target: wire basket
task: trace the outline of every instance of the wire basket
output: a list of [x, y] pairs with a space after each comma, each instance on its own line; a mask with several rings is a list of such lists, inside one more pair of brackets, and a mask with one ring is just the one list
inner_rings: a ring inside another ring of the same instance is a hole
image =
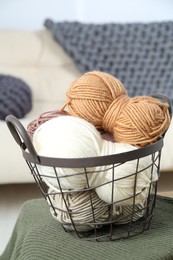
[[[48, 203], [52, 216], [60, 222], [65, 231], [78, 238], [93, 241], [108, 241], [128, 238], [141, 233], [149, 229], [154, 212], [156, 202], [157, 186], [160, 173], [160, 166], [161, 152], [163, 145], [163, 137], [153, 144], [146, 147], [123, 153], [97, 157], [69, 159], [65, 158], [55, 158], [40, 156], [36, 153], [30, 137], [24, 127], [16, 117], [10, 115], [6, 117], [6, 122], [9, 129], [15, 140], [20, 147], [24, 158], [29, 168], [32, 175], [42, 194]], [[87, 186], [83, 189], [77, 189], [63, 190], [61, 183], [69, 178], [68, 182], [77, 174], [75, 173], [68, 175], [58, 176], [58, 168], [65, 168], [69, 170], [78, 169], [78, 174], [84, 178]], [[131, 178], [133, 182], [131, 192], [128, 196], [115, 200], [114, 195], [116, 185], [127, 178]], [[111, 176], [111, 180], [98, 185], [94, 187], [90, 185], [90, 177], [99, 174], [103, 174], [107, 170]], [[119, 177], [115, 174], [121, 166], [128, 162], [134, 162], [134, 170], [128, 175], [124, 177]], [[138, 179], [140, 174], [147, 169], [150, 180], [148, 186], [139, 190], [138, 187]], [[102, 201], [96, 192], [96, 190], [109, 184], [109, 191], [111, 191], [109, 202]], [[141, 160], [146, 157], [150, 158], [149, 163], [141, 168]], [[163, 95], [157, 94], [154, 96], [161, 100], [166, 100], [170, 104], [169, 100]], [[51, 180], [49, 175], [44, 172], [45, 167], [52, 171]], [[56, 183], [57, 190], [51, 186], [51, 183]], [[141, 194], [144, 194], [140, 200]], [[171, 113], [171, 105], [170, 107], [170, 115]]]

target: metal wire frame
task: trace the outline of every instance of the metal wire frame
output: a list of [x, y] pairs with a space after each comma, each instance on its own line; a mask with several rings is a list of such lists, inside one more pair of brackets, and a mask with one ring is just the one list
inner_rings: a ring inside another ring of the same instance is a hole
[[[70, 178], [76, 174], [62, 176], [58, 176], [56, 168], [57, 168], [57, 165], [51, 166], [54, 173], [53, 178], [57, 181], [58, 187], [60, 187], [59, 191], [53, 192], [54, 195], [60, 193], [64, 202], [66, 206], [65, 210], [57, 207], [53, 205], [51, 198], [52, 193], [49, 191], [48, 187], [44, 181], [44, 178], [48, 176], [41, 173], [39, 167], [40, 164], [28, 160], [28, 153], [23, 153], [24, 157], [37, 184], [43, 196], [47, 201], [55, 217], [57, 216], [57, 212], [63, 211], [69, 215], [70, 223], [73, 227], [73, 231], [68, 229], [68, 224], [66, 223], [62, 224], [65, 231], [78, 238], [88, 240], [95, 241], [107, 241], [113, 240], [126, 239], [130, 237], [141, 233], [149, 229], [152, 218], [154, 214], [154, 210], [156, 201], [157, 187], [157, 181], [153, 182], [151, 181], [150, 186], [148, 190], [148, 195], [145, 203], [143, 207], [138, 208], [135, 203], [135, 199], [138, 194], [136, 190], [137, 177], [140, 172], [147, 169], [137, 170], [141, 159], [140, 154], [140, 148], [138, 152], [138, 157], [140, 157], [136, 159], [136, 168], [132, 174], [128, 176], [121, 178], [115, 178], [115, 174], [116, 170], [119, 166], [127, 161], [116, 163], [112, 163], [109, 169], [112, 169], [112, 180], [104, 184], [112, 183], [112, 194], [113, 192], [115, 182], [128, 177], [134, 175], [134, 186], [132, 196], [125, 199], [133, 199], [133, 202], [131, 206], [130, 210], [126, 216], [122, 216], [118, 221], [127, 224], [116, 224], [117, 220], [113, 216], [113, 207], [115, 207], [117, 202], [113, 202], [113, 196], [111, 203], [104, 206], [108, 208], [108, 218], [105, 222], [100, 222], [96, 221], [95, 216], [95, 212], [96, 208], [93, 204], [92, 191], [95, 187], [94, 188], [90, 187], [88, 174], [100, 174], [96, 170], [96, 172], [88, 170], [88, 167], [83, 167], [80, 174], [85, 175], [87, 186], [85, 189], [75, 190], [70, 190], [71, 193], [80, 192], [85, 192], [90, 191], [89, 196], [91, 215], [92, 213], [92, 220], [88, 223], [82, 221], [76, 223], [73, 217], [76, 214], [80, 214], [80, 211], [74, 212], [69, 209], [64, 196], [65, 193], [69, 193], [69, 191], [64, 191], [61, 187], [60, 179], [65, 178]], [[151, 168], [151, 180], [152, 176], [153, 168], [156, 167], [157, 169], [158, 179], [160, 173], [159, 168], [160, 170], [161, 146], [162, 140], [157, 143], [153, 145], [160, 149], [154, 152], [150, 155], [152, 159], [151, 164], [146, 167]], [[90, 231], [84, 232], [80, 232], [77, 227], [79, 225], [88, 225], [89, 223], [94, 228]], [[135, 221], [133, 220], [137, 218], [138, 214], [142, 214], [142, 217]], [[126, 153], [127, 158], [131, 152]], [[81, 207], [81, 211], [86, 210]], [[100, 184], [96, 187], [102, 186]], [[49, 158], [43, 158], [47, 160]], [[77, 165], [73, 165], [74, 168]], [[122, 201], [118, 201], [119, 204]], [[104, 160], [104, 157], [101, 159]]]

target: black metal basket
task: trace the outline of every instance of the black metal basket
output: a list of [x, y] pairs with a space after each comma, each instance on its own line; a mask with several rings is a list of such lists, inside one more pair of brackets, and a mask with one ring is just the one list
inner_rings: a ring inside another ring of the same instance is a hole
[[[163, 145], [163, 138], [152, 144], [146, 147], [123, 153], [97, 157], [68, 159], [66, 158], [54, 158], [39, 156], [36, 152], [27, 131], [16, 117], [10, 115], [6, 117], [6, 122], [9, 129], [15, 140], [20, 147], [24, 158], [42, 194], [49, 204], [51, 213], [62, 225], [65, 230], [76, 237], [87, 240], [106, 241], [128, 238], [141, 233], [149, 229], [152, 217], [153, 217], [156, 200], [157, 188], [157, 184], [160, 172], [160, 164], [161, 152]], [[94, 187], [90, 187], [89, 177], [92, 174], [100, 174], [100, 167], [107, 166], [111, 174], [112, 178], [109, 182], [113, 194], [114, 190], [114, 184], [119, 181], [130, 176], [117, 178], [116, 173], [117, 170], [122, 164], [135, 160], [134, 171], [131, 175], [133, 178], [133, 191], [130, 196], [118, 201], [113, 201], [113, 195], [109, 203], [101, 201], [98, 197], [95, 191], [99, 186], [106, 185], [107, 183]], [[85, 178], [87, 185], [84, 189], [79, 189], [63, 190], [61, 186], [61, 181], [65, 178], [72, 178], [75, 174], [59, 176], [57, 172], [58, 167], [66, 168], [70, 169], [74, 168], [78, 168], [80, 173]], [[148, 187], [143, 189], [139, 192], [137, 189], [137, 182], [139, 174], [148, 167], [150, 172], [150, 183]], [[51, 177], [57, 184], [58, 189], [54, 189], [47, 185], [47, 176], [41, 171], [44, 166], [51, 167], [54, 176]], [[150, 156], [150, 162], [145, 169], [139, 169], [140, 162], [145, 156]], [[145, 200], [140, 202], [137, 199], [141, 192], [145, 192]], [[166, 97], [156, 93], [155, 97], [170, 103]], [[153, 174], [157, 175], [157, 178], [153, 179]], [[60, 201], [57, 207], [57, 201]], [[171, 105], [170, 107], [170, 115], [171, 113]]]

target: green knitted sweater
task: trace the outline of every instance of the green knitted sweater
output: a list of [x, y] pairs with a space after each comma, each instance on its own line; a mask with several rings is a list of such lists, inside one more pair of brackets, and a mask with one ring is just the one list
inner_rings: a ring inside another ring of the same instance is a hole
[[110, 242], [92, 242], [80, 240], [72, 237], [70, 234], [66, 233], [59, 223], [51, 216], [47, 203], [44, 199], [38, 199], [26, 202], [23, 207], [17, 221], [10, 240], [4, 252], [0, 257], [0, 260], [80, 260], [132, 260], [156, 260], [161, 259], [169, 260], [173, 259], [173, 199], [158, 197], [157, 200], [155, 213], [150, 230], [129, 239]]

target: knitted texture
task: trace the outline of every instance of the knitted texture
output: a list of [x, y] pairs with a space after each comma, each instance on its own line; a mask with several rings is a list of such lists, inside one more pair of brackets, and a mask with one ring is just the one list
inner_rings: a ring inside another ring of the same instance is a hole
[[[158, 197], [156, 204], [155, 214], [152, 220], [149, 231], [125, 240], [105, 242], [97, 242], [85, 241], [78, 239], [74, 239], [70, 234], [66, 233], [59, 223], [51, 216], [47, 203], [44, 199], [39, 199], [30, 201], [25, 204], [21, 211], [9, 242], [4, 252], [0, 257], [0, 260], [48, 260], [46, 259], [53, 260], [57, 259], [66, 260], [79, 260], [83, 259], [88, 260], [93, 260], [97, 259], [102, 260], [117, 260], [121, 259], [126, 260], [164, 260], [162, 259], [173, 260], [173, 223], [172, 219], [173, 213], [173, 199]], [[121, 227], [117, 225], [117, 233]]]
[[14, 115], [18, 118], [23, 118], [27, 112], [28, 113], [31, 110], [32, 106], [32, 93], [30, 87], [22, 80], [18, 78], [12, 76], [6, 75], [2, 75], [1, 73], [0, 78], [0, 119], [5, 121], [5, 117], [10, 114]]
[[129, 96], [144, 95], [148, 95], [154, 92], [159, 92], [169, 96], [173, 102], [173, 93], [172, 89], [173, 83], [173, 75], [172, 71], [173, 65], [173, 46], [172, 42], [173, 38], [173, 22], [134, 23], [122, 24], [115, 23], [97, 24], [86, 24], [78, 22], [60, 22], [56, 23], [48, 19], [45, 22], [45, 26], [51, 31], [54, 38], [74, 60], [78, 68], [82, 72], [92, 71], [95, 70], [107, 72], [115, 76], [121, 80], [128, 90]]
[[167, 103], [163, 103], [152, 97], [146, 96], [129, 97], [122, 83], [118, 79], [107, 73], [98, 71], [93, 71], [86, 73], [72, 83], [67, 93], [67, 101], [62, 108], [63, 110], [67, 107], [71, 115], [80, 117], [90, 122], [98, 128], [101, 128], [113, 134], [115, 141], [128, 143], [139, 147], [143, 147], [156, 141], [163, 135], [168, 128], [170, 123], [170, 117]]

